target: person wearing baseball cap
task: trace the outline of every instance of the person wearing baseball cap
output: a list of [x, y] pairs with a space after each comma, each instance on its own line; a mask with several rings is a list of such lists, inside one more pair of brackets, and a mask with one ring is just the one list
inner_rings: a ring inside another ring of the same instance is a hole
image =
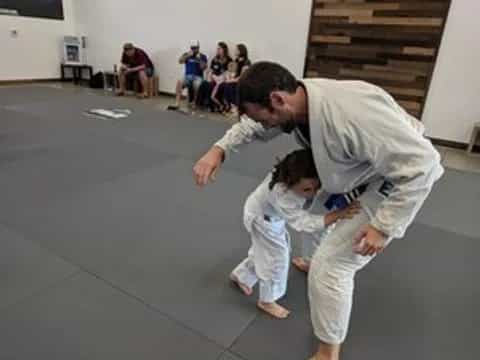
[[168, 106], [167, 110], [178, 110], [179, 108], [183, 89], [187, 87], [189, 94], [189, 100], [191, 105], [195, 104], [197, 93], [200, 86], [203, 81], [204, 75], [204, 71], [207, 67], [208, 60], [206, 55], [202, 54], [200, 51], [200, 43], [197, 39], [190, 42], [190, 50], [182, 55], [179, 60], [179, 63], [185, 65], [185, 71], [183, 79], [177, 81], [176, 92], [176, 100], [175, 105]]

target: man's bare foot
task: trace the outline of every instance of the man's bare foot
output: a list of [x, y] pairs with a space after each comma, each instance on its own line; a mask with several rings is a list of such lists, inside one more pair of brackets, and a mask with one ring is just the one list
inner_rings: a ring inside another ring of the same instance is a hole
[[300, 271], [307, 273], [309, 272], [310, 263], [305, 260], [301, 257], [293, 257], [292, 262], [293, 265]]
[[259, 301], [258, 300], [257, 305], [261, 310], [262, 310], [266, 312], [272, 316], [278, 319], [284, 319], [288, 317], [290, 313], [290, 311], [275, 302], [271, 303], [267, 303]]
[[317, 353], [317, 354], [310, 358], [309, 360], [338, 360], [339, 358], [337, 354], [337, 356], [331, 355], [333, 356], [329, 356], [324, 354]]
[[139, 93], [138, 95], [137, 93], [137, 98], [142, 99], [147, 99], [149, 97], [148, 94], [149, 93]]
[[230, 276], [230, 280], [235, 283], [246, 296], [251, 296], [253, 292], [252, 288], [251, 288], [244, 284], [240, 282], [238, 278], [235, 275], [231, 274]]
[[341, 345], [335, 345], [329, 344], [322, 342], [320, 342], [319, 348], [317, 352], [310, 360], [339, 360], [340, 358]]

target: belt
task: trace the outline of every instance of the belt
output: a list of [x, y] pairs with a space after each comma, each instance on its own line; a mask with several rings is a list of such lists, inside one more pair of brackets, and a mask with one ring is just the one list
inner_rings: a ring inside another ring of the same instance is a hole
[[342, 194], [333, 194], [329, 196], [324, 205], [329, 211], [334, 210], [332, 209], [340, 210], [345, 208], [354, 201], [362, 194], [367, 190], [368, 184], [359, 186], [350, 192]]

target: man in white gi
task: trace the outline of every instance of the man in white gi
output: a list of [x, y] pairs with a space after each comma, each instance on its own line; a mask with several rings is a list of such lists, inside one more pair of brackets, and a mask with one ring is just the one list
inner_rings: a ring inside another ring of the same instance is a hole
[[231, 128], [195, 165], [194, 174], [197, 184], [204, 185], [214, 177], [226, 155], [240, 146], [258, 139], [267, 140], [280, 133], [293, 131], [300, 143], [311, 147], [324, 189], [331, 194], [359, 193], [358, 188], [364, 190], [359, 199], [363, 210], [352, 220], [338, 223], [329, 236], [320, 243], [311, 261], [309, 276], [309, 295], [314, 332], [321, 342], [315, 360], [339, 360], [341, 345], [346, 338], [351, 311], [355, 273], [362, 268], [394, 238], [402, 237], [430, 192], [433, 185], [443, 173], [439, 155], [430, 142], [423, 137], [423, 125], [408, 114], [382, 88], [360, 81], [340, 81], [325, 79], [307, 79], [299, 81], [286, 69], [276, 63], [260, 62], [250, 67], [242, 77], [238, 85], [239, 111], [251, 119], [245, 117]]

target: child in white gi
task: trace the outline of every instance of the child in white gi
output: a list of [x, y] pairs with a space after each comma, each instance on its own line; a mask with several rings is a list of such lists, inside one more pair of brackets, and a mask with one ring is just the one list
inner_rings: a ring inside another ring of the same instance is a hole
[[305, 149], [292, 152], [276, 165], [274, 169], [248, 198], [244, 208], [244, 224], [251, 237], [252, 245], [248, 253], [248, 257], [239, 264], [230, 275], [231, 280], [235, 282], [245, 295], [251, 295], [253, 286], [259, 281], [259, 299], [256, 306], [277, 318], [286, 318], [291, 312], [275, 302], [286, 293], [290, 254], [290, 237], [286, 227], [287, 222], [294, 230], [310, 233], [322, 231], [328, 226], [340, 219], [353, 217], [359, 210], [359, 205], [355, 202], [345, 209], [333, 211], [324, 216], [311, 214], [303, 208], [307, 200], [313, 198], [321, 186], [311, 151]]

